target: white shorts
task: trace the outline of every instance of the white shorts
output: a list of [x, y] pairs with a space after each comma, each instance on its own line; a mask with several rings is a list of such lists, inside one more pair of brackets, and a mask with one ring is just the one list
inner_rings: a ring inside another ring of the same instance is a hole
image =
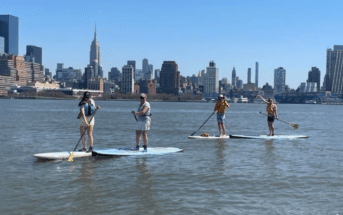
[[[82, 116], [81, 115], [80, 122], [80, 126], [86, 126], [86, 124]], [[92, 120], [90, 124], [89, 122], [90, 125], [94, 126], [95, 121], [95, 117], [94, 116]], [[88, 123], [91, 118], [91, 116], [86, 116], [87, 121]]]
[[150, 120], [147, 120], [143, 121], [138, 121], [136, 124], [136, 130], [142, 131], [146, 131], [150, 130]]

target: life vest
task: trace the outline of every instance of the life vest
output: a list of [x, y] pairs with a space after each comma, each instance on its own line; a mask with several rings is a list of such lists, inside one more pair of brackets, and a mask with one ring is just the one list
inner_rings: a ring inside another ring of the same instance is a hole
[[95, 108], [92, 102], [91, 102], [89, 106], [88, 103], [85, 103], [84, 106], [84, 112], [86, 116], [90, 116], [90, 115], [94, 114], [95, 110]]

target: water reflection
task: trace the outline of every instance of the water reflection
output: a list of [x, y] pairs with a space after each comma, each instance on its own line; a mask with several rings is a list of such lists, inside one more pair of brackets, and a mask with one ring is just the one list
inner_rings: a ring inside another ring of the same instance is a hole
[[218, 160], [217, 164], [218, 164], [219, 167], [220, 165], [220, 172], [222, 172], [222, 174], [225, 170], [225, 156], [224, 152], [225, 154], [226, 143], [225, 145], [226, 141], [227, 140], [223, 140], [219, 139], [220, 140], [216, 140], [216, 144], [217, 143], [215, 146]]
[[145, 214], [154, 212], [159, 211], [159, 206], [155, 203], [158, 202], [154, 198], [155, 193], [153, 188], [154, 186], [153, 174], [149, 171], [147, 163], [147, 158], [143, 157], [145, 158], [137, 158], [136, 161], [136, 168], [139, 173], [138, 177], [137, 175], [137, 180], [135, 184], [134, 191], [136, 196], [139, 200], [139, 207], [137, 207], [136, 213], [139, 214]]

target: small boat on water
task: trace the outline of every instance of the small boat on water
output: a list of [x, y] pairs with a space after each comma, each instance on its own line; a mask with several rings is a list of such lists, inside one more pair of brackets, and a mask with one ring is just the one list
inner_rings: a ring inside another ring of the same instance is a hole
[[249, 102], [248, 98], [241, 96], [242, 97], [238, 98], [237, 103], [248, 103]]

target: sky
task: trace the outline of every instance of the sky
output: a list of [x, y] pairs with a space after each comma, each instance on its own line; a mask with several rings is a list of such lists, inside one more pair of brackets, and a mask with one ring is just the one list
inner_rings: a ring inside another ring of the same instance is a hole
[[231, 80], [232, 67], [236, 67], [236, 75], [246, 83], [248, 68], [252, 68], [252, 83], [255, 79], [255, 62], [259, 62], [259, 88], [267, 82], [274, 86], [274, 69], [281, 67], [286, 68], [286, 84], [295, 89], [299, 86], [301, 82], [306, 82], [311, 67], [317, 67], [321, 72], [321, 86], [325, 75], [326, 49], [343, 43], [342, 13], [343, 1], [293, 0], [284, 1], [266, 0], [168, 0], [142, 0], [67, 1], [63, 0], [55, 1], [28, 1], [19, 0], [3, 2], [0, 6], [0, 14], [9, 14], [19, 17], [19, 55], [25, 55], [27, 45], [35, 45], [43, 48], [43, 65], [54, 74], [58, 63], [64, 63], [64, 67], [72, 67], [83, 70], [89, 63], [90, 46], [94, 36], [94, 27], [96, 23], [101, 52], [101, 61], [105, 78], [112, 67], [122, 68], [129, 60], [136, 60], [136, 68], [140, 69], [144, 58], [148, 59], [155, 69], [161, 69], [163, 61], [176, 61], [182, 76], [191, 76], [208, 67], [210, 61], [215, 61], [220, 78], [227, 77]]

